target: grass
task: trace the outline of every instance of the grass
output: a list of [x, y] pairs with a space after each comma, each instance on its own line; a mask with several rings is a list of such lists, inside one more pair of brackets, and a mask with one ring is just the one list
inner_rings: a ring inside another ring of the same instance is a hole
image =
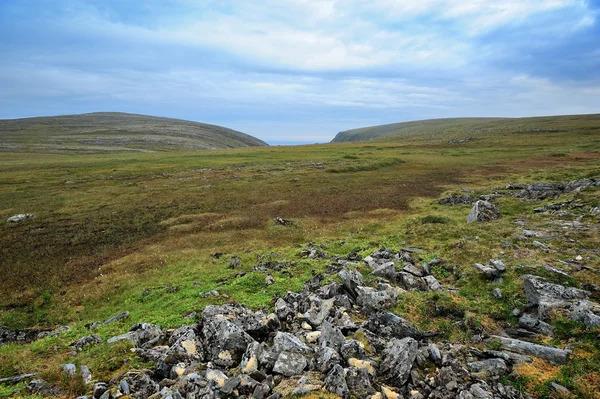
[[[303, 258], [301, 252], [310, 241], [332, 256], [345, 256], [352, 252], [364, 256], [384, 246], [396, 249], [407, 246], [425, 249], [418, 263], [441, 259], [432, 272], [444, 285], [458, 288], [457, 292], [429, 293], [410, 292], [393, 310], [424, 330], [439, 332], [439, 338], [468, 343], [475, 332], [494, 333], [517, 322], [511, 311], [525, 302], [519, 275], [534, 272], [564, 284], [600, 283], [598, 274], [589, 270], [576, 271], [569, 280], [545, 271], [541, 265], [567, 261], [582, 253], [593, 270], [600, 268], [592, 249], [600, 246], [597, 230], [569, 230], [561, 237], [541, 239], [557, 252], [548, 254], [518, 240], [514, 219], [526, 217], [529, 229], [548, 232], [557, 228], [547, 215], [533, 214], [534, 203], [514, 198], [498, 198], [503, 218], [486, 224], [465, 224], [470, 205], [442, 206], [435, 199], [463, 188], [475, 189], [474, 197], [514, 182], [538, 180], [565, 180], [600, 175], [600, 131], [589, 129], [584, 122], [581, 131], [492, 133], [483, 139], [459, 145], [443, 145], [447, 138], [416, 135], [399, 142], [355, 143], [200, 152], [87, 154], [3, 153], [0, 159], [0, 219], [19, 213], [36, 213], [36, 218], [21, 224], [0, 223], [0, 266], [4, 277], [0, 281], [0, 326], [50, 328], [69, 323], [72, 331], [27, 345], [0, 346], [0, 377], [35, 370], [62, 385], [58, 370], [65, 361], [89, 365], [97, 378], [109, 379], [121, 370], [144, 366], [123, 346], [99, 345], [72, 356], [67, 345], [86, 334], [85, 323], [100, 320], [127, 309], [132, 315], [129, 320], [98, 328], [103, 339], [126, 331], [134, 322], [144, 321], [168, 328], [191, 322], [183, 317], [210, 304], [238, 301], [255, 309], [272, 307], [272, 296], [300, 290], [305, 280], [324, 270], [331, 260]], [[554, 378], [581, 395], [591, 392], [599, 380], [595, 364], [582, 357], [560, 369]], [[582, 344], [578, 352], [598, 356], [600, 349], [580, 328], [557, 319], [552, 323], [560, 331], [556, 344], [567, 344], [574, 335]], [[492, 258], [502, 258], [509, 268], [501, 285], [495, 285], [476, 274], [471, 264]], [[512, 382], [543, 398], [548, 383], [526, 370]], [[270, 271], [276, 283], [267, 286], [264, 274], [253, 267], [268, 260], [286, 264], [282, 271]], [[599, 203], [598, 189], [567, 195], [560, 199], [577, 199], [586, 204]], [[279, 226], [272, 221], [275, 216], [294, 221], [292, 226]], [[215, 289], [228, 296], [204, 297], [202, 293]], [[502, 299], [493, 298], [490, 292], [498, 286], [504, 294]], [[236, 269], [228, 268], [235, 256], [241, 261]], [[0, 387], [2, 393], [12, 387]]]

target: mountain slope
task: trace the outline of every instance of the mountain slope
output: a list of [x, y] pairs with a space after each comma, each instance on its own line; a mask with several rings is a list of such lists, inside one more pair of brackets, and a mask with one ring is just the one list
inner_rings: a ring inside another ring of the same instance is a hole
[[339, 142], [362, 141], [389, 138], [394, 138], [425, 134], [439, 135], [444, 134], [467, 134], [472, 136], [494, 132], [507, 132], [511, 133], [541, 131], [552, 131], [569, 129], [596, 128], [600, 127], [600, 114], [591, 114], [589, 115], [578, 115], [520, 118], [455, 118], [424, 120], [398, 123], [353, 129], [338, 133], [332, 142]]
[[266, 146], [266, 143], [256, 138], [234, 130], [219, 126], [176, 119], [121, 113], [89, 113], [91, 114], [71, 115], [5, 120], [0, 120], [0, 151], [31, 151], [54, 152], [70, 151], [87, 152], [127, 151], [159, 151], [221, 149], [258, 146]]

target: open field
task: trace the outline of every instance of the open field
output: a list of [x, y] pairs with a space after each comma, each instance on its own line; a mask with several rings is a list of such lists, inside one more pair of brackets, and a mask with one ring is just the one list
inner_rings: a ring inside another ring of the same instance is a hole
[[[0, 221], [19, 213], [34, 213], [36, 218], [19, 224], [0, 223], [0, 293], [0, 326], [51, 328], [68, 324], [72, 331], [29, 344], [0, 346], [0, 378], [21, 372], [38, 371], [58, 382], [60, 364], [73, 361], [91, 366], [98, 378], [109, 378], [117, 372], [146, 365], [130, 353], [127, 346], [103, 344], [82, 352], [74, 361], [66, 345], [85, 334], [84, 325], [127, 309], [132, 315], [128, 321], [98, 328], [103, 339], [125, 331], [135, 322], [143, 321], [169, 328], [184, 324], [184, 316], [207, 305], [236, 301], [254, 308], [272, 308], [272, 295], [301, 290], [303, 282], [327, 267], [329, 259], [304, 259], [299, 252], [311, 241], [331, 255], [346, 256], [353, 251], [364, 257], [382, 246], [423, 248], [428, 251], [425, 260], [438, 256], [446, 266], [435, 270], [433, 275], [458, 291], [445, 293], [411, 292], [393, 310], [424, 330], [439, 331], [444, 339], [467, 343], [473, 330], [492, 333], [517, 322], [510, 312], [525, 301], [518, 275], [534, 267], [583, 254], [592, 270], [600, 270], [596, 251], [600, 244], [597, 230], [572, 232], [575, 243], [559, 240], [548, 242], [558, 253], [553, 257], [527, 244], [518, 248], [502, 244], [513, 239], [515, 219], [526, 217], [532, 229], [549, 229], [552, 222], [546, 217], [531, 217], [534, 204], [514, 198], [499, 198], [503, 218], [485, 225], [464, 223], [471, 206], [443, 207], [435, 201], [445, 193], [471, 189], [482, 195], [510, 182], [559, 181], [600, 176], [600, 131], [585, 117], [579, 126], [574, 122], [538, 131], [504, 129], [475, 135], [475, 140], [453, 144], [447, 142], [465, 136], [452, 130], [443, 135], [417, 134], [402, 139], [296, 147], [249, 148], [224, 151], [163, 153], [63, 154], [8, 152], [0, 154]], [[579, 336], [575, 360], [562, 368], [544, 369], [547, 374], [585, 397], [594, 397], [600, 378], [600, 349], [592, 334], [566, 323], [555, 339], [559, 345]], [[491, 297], [492, 284], [481, 280], [470, 265], [494, 257], [507, 258], [510, 270], [501, 286], [505, 299]], [[523, 377], [510, 382], [540, 397], [549, 397], [549, 379], [538, 369], [523, 370]], [[253, 267], [268, 260], [289, 263], [290, 269], [272, 273], [276, 284], [266, 285], [264, 274]], [[598, 188], [565, 196], [595, 207], [600, 199]], [[599, 274], [589, 270], [574, 274], [573, 279], [600, 284]], [[458, 312], [472, 330], [464, 330], [453, 323]], [[204, 297], [200, 294], [215, 289], [229, 297]], [[273, 223], [274, 216], [293, 221], [292, 227]], [[241, 265], [235, 269], [228, 268], [237, 256]]]
[[104, 112], [75, 115], [68, 115], [5, 120], [0, 120], [0, 151], [21, 152], [69, 153], [130, 152], [174, 151], [189, 151], [213, 149], [222, 149], [259, 146], [267, 146], [264, 142], [256, 138], [228, 128], [202, 123], [176, 119], [133, 114]]

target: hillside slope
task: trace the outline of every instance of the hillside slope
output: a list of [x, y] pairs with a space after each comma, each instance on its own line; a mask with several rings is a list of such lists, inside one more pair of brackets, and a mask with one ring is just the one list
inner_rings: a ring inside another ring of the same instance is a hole
[[341, 142], [362, 141], [402, 137], [425, 134], [464, 134], [472, 136], [495, 132], [502, 133], [502, 132], [519, 133], [576, 129], [594, 129], [600, 127], [600, 114], [557, 116], [520, 118], [455, 118], [424, 120], [398, 123], [360, 128], [339, 132], [331, 142]]
[[219, 126], [176, 119], [121, 113], [89, 113], [91, 114], [71, 115], [5, 120], [0, 120], [0, 151], [29, 151], [52, 152], [74, 151], [81, 152], [133, 151], [161, 151], [223, 149], [244, 147], [265, 146], [266, 143], [256, 138], [234, 130]]

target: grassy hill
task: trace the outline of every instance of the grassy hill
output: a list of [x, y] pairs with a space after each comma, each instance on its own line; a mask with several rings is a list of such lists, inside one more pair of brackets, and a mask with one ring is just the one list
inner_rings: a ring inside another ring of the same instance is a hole
[[71, 115], [5, 120], [0, 120], [0, 151], [70, 152], [163, 151], [221, 149], [262, 146], [268, 145], [256, 138], [234, 130], [218, 126], [184, 120], [123, 113], [89, 113], [91, 114]]
[[457, 139], [472, 138], [491, 133], [522, 133], [568, 131], [584, 129], [600, 129], [600, 114], [592, 114], [590, 115], [578, 115], [520, 118], [456, 118], [423, 120], [366, 127], [344, 131], [337, 134], [332, 142], [340, 142], [363, 141], [390, 138], [397, 138], [418, 135], [443, 135]]

